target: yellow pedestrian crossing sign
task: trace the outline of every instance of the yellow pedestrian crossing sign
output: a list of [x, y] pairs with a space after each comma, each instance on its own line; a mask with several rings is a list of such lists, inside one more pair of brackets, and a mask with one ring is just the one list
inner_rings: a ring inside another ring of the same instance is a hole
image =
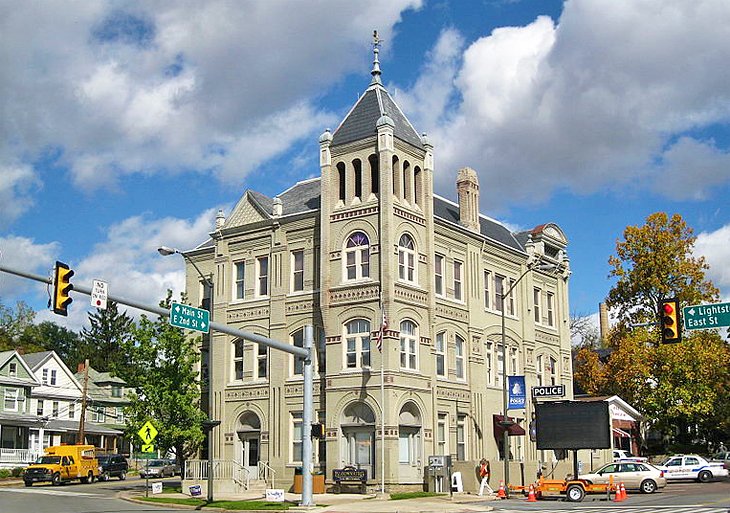
[[155, 439], [158, 433], [157, 429], [154, 426], [151, 421], [147, 421], [138, 432], [138, 434], [143, 441], [148, 445]]
[[141, 447], [141, 452], [144, 453], [153, 453], [155, 452], [154, 447], [152, 444], [143, 444]]

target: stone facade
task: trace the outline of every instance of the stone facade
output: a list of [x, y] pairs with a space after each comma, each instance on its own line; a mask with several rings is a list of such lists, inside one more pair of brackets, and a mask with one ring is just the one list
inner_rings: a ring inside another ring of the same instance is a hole
[[[185, 254], [214, 282], [214, 320], [290, 344], [301, 344], [305, 324], [315, 326], [314, 409], [324, 427], [324, 438], [314, 443], [314, 467], [331, 479], [333, 469], [351, 465], [367, 469], [370, 485], [378, 485], [383, 477], [387, 489], [422, 488], [428, 455], [450, 454], [470, 487], [478, 460], [489, 458], [495, 480], [501, 473], [501, 435], [494, 415], [503, 415], [501, 294], [517, 284], [504, 301], [507, 374], [525, 375], [528, 388], [538, 384], [562, 384], [572, 398], [569, 320], [567, 239], [558, 226], [548, 223], [518, 234], [479, 213], [479, 183], [476, 171], [464, 168], [457, 178], [458, 204], [433, 194], [434, 150], [425, 135], [419, 136], [380, 82], [380, 69], [375, 65], [371, 84], [333, 134], [326, 130], [320, 138], [320, 178], [298, 183], [274, 199], [249, 189], [226, 219], [218, 218], [211, 238]], [[277, 486], [292, 484], [295, 468], [301, 465], [302, 366], [291, 355], [222, 334], [213, 334], [211, 358], [204, 342], [202, 375], [212, 360], [213, 418], [223, 421], [214, 432], [214, 458], [238, 461], [256, 478], [260, 461], [275, 471]], [[532, 479], [539, 463], [552, 461], [554, 455], [539, 452], [526, 434], [511, 436], [512, 474]], [[197, 271], [188, 263], [187, 292], [192, 303], [202, 305], [205, 292]], [[529, 403], [527, 409], [509, 412], [518, 419], [517, 433], [527, 429], [533, 409]], [[553, 265], [549, 272], [532, 268], [536, 263]], [[383, 311], [387, 322], [379, 351]]]

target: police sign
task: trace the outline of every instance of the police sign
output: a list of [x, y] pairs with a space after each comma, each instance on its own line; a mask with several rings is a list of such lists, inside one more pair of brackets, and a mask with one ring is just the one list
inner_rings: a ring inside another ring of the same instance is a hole
[[552, 385], [550, 386], [538, 386], [532, 387], [532, 395], [534, 398], [547, 397], [565, 397], [565, 389], [564, 385]]

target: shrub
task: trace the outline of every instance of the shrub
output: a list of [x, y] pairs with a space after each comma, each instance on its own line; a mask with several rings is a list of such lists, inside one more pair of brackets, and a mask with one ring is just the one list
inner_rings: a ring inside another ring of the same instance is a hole
[[21, 476], [23, 472], [23, 467], [14, 467], [11, 471], [11, 473], [12, 477], [16, 477], [16, 478]]
[[7, 469], [0, 469], [0, 478], [7, 478], [11, 476], [11, 471]]

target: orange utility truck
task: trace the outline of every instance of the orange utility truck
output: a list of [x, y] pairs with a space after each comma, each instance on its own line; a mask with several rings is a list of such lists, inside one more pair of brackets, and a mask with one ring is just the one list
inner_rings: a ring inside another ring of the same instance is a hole
[[50, 482], [54, 485], [59, 485], [63, 482], [79, 479], [81, 483], [91, 483], [99, 476], [100, 472], [93, 445], [60, 445], [47, 447], [44, 455], [39, 457], [36, 461], [25, 469], [23, 475], [25, 486], [31, 486], [36, 482]]

